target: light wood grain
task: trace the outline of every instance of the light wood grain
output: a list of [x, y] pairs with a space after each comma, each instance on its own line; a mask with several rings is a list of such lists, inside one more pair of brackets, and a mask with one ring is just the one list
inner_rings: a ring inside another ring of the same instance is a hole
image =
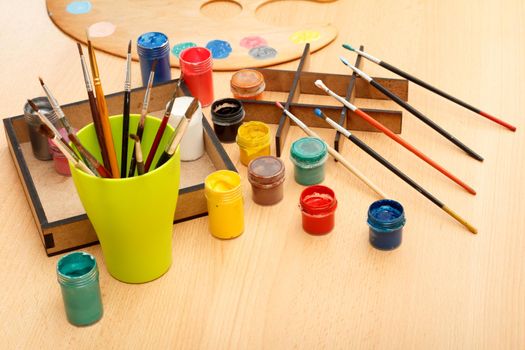
[[[239, 239], [221, 242], [208, 234], [206, 217], [174, 226], [173, 264], [166, 276], [145, 285], [126, 285], [108, 276], [99, 245], [85, 249], [99, 261], [105, 315], [97, 325], [80, 329], [67, 324], [55, 272], [57, 257], [47, 259], [4, 137], [0, 137], [0, 276], [0, 343], [2, 348], [167, 348], [200, 349], [525, 349], [525, 190], [524, 83], [525, 67], [525, 4], [521, 1], [394, 1], [340, 1], [316, 7], [304, 2], [274, 2], [259, 12], [263, 19], [276, 24], [296, 24], [313, 17], [331, 21], [341, 31], [337, 41], [311, 56], [310, 71], [348, 74], [348, 69], [338, 62], [338, 55], [355, 58], [340, 48], [340, 43], [364, 44], [366, 50], [519, 127], [516, 134], [410, 84], [409, 101], [485, 156], [484, 163], [475, 162], [411, 116], [404, 115], [402, 136], [470, 182], [478, 191], [476, 198], [468, 195], [381, 134], [358, 132], [358, 136], [479, 227], [479, 235], [472, 235], [353, 145], [346, 144], [342, 153], [405, 206], [407, 218], [402, 247], [392, 252], [375, 251], [367, 242], [366, 209], [376, 197], [338, 164], [329, 161], [325, 183], [337, 191], [339, 203], [335, 230], [325, 237], [313, 237], [302, 232], [297, 202], [302, 187], [294, 183], [291, 163], [286, 155], [286, 199], [274, 207], [263, 208], [251, 202], [245, 167], [240, 166], [236, 144], [225, 147], [242, 173], [247, 229]], [[75, 43], [50, 23], [43, 1], [4, 2], [0, 17], [4, 29], [1, 33], [1, 117], [20, 114], [26, 98], [43, 95], [37, 77], [42, 75], [62, 104], [86, 99]], [[125, 60], [98, 52], [100, 72], [106, 94], [121, 91], [125, 75]], [[229, 73], [214, 74], [216, 98], [229, 96]], [[372, 76], [394, 78], [390, 73], [366, 61], [363, 69]], [[304, 134], [293, 126], [284, 149], [288, 152], [291, 142]], [[139, 65], [133, 62], [132, 86], [141, 85]], [[333, 130], [315, 129], [321, 136], [333, 138]], [[294, 69], [297, 63], [292, 61], [277, 68]]]

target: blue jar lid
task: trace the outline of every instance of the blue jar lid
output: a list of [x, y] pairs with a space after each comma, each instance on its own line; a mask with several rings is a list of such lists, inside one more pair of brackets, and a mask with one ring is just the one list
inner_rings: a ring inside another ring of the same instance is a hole
[[400, 203], [396, 201], [388, 199], [382, 199], [371, 204], [368, 211], [368, 223], [373, 229], [386, 232], [399, 229], [403, 227], [405, 223], [404, 209]]
[[170, 50], [168, 38], [165, 34], [158, 32], [148, 32], [139, 36], [137, 40], [137, 50], [140, 56], [145, 56], [152, 59], [154, 58], [158, 58], [163, 55]]
[[309, 165], [318, 163], [325, 160], [327, 156], [327, 148], [325, 143], [321, 140], [317, 138], [311, 137], [303, 137], [292, 144], [290, 152], [291, 152], [291, 156], [294, 161]]

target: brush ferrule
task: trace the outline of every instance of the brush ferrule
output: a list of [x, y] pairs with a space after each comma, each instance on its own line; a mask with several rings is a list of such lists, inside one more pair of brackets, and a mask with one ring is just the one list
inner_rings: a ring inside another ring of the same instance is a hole
[[351, 134], [348, 130], [344, 128], [340, 125], [338, 124], [330, 118], [325, 115], [325, 118], [324, 118], [331, 126], [342, 134], [347, 138], [351, 136]]
[[91, 82], [91, 78], [88, 70], [84, 55], [83, 54], [80, 58], [81, 60], [81, 64], [84, 78], [85, 84], [87, 91], [93, 91], [93, 87]]
[[355, 52], [373, 62], [377, 64], [379, 64], [382, 62], [379, 59], [365, 52], [358, 49], [354, 49]]
[[347, 64], [347, 66], [353, 70], [353, 71], [364, 79], [369, 82], [372, 81], [372, 78], [362, 71], [356, 67], [350, 64]]

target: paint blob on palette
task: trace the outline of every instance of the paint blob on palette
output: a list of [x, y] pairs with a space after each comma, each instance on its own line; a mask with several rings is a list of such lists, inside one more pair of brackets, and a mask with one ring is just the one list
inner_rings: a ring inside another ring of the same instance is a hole
[[180, 54], [183, 50], [184, 50], [191, 47], [196, 47], [197, 45], [196, 43], [192, 42], [184, 42], [174, 45], [171, 51], [173, 55], [175, 55], [178, 59]]
[[116, 27], [113, 23], [105, 21], [101, 22], [98, 22], [93, 24], [88, 27], [89, 35], [94, 38], [99, 37], [107, 37], [111, 35], [115, 32]]
[[67, 12], [68, 12], [75, 15], [86, 14], [90, 12], [92, 8], [92, 5], [90, 1], [73, 1], [68, 4], [66, 8]]

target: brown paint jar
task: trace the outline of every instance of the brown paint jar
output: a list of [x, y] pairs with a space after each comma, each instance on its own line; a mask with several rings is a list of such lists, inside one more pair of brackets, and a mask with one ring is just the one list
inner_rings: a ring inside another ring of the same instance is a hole
[[285, 176], [285, 166], [281, 159], [273, 156], [261, 156], [251, 161], [248, 166], [248, 179], [252, 186], [252, 198], [254, 202], [260, 205], [273, 205], [281, 201], [283, 197], [283, 192]]
[[239, 99], [250, 100], [258, 100], [262, 99], [262, 95], [265, 89], [265, 85], [264, 76], [259, 71], [251, 69], [242, 69], [233, 74], [230, 83], [231, 90], [235, 98]]

